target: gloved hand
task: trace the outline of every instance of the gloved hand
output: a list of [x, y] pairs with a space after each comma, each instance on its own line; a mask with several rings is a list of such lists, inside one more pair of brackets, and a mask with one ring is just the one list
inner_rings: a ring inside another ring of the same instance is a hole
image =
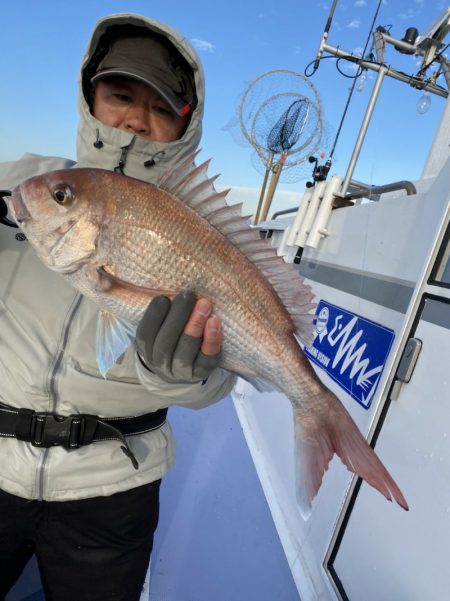
[[210, 317], [211, 303], [205, 299], [196, 300], [195, 293], [191, 291], [186, 291], [177, 295], [172, 302], [165, 296], [155, 297], [146, 310], [137, 328], [136, 337], [136, 349], [146, 367], [168, 383], [195, 383], [206, 379], [219, 364], [220, 356], [221, 331], [218, 317]]

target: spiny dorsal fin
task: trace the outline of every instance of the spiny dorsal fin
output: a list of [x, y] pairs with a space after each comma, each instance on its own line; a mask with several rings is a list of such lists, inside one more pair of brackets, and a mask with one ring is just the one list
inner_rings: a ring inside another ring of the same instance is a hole
[[168, 170], [162, 174], [156, 186], [171, 193], [173, 186], [176, 186], [184, 176], [191, 172], [194, 166], [194, 161], [196, 157], [200, 152], [200, 149], [192, 153], [180, 163], [173, 168]]
[[315, 309], [315, 304], [311, 302], [314, 296], [309, 286], [305, 285], [302, 278], [292, 265], [285, 262], [267, 240], [260, 238], [259, 230], [250, 228], [249, 217], [242, 216], [242, 204], [228, 205], [225, 200], [229, 190], [217, 192], [213, 185], [218, 176], [208, 178], [207, 171], [210, 161], [209, 159], [197, 167], [194, 162], [200, 150], [189, 156], [173, 169], [163, 174], [158, 183], [159, 188], [176, 196], [199, 214], [218, 230], [252, 262], [275, 290], [291, 316], [298, 336], [306, 345], [312, 341], [313, 326], [311, 310]]
[[[179, 181], [174, 185], [171, 191], [173, 195], [178, 195], [179, 190], [183, 190], [183, 193], [186, 197], [192, 190], [204, 185], [208, 180], [206, 176], [207, 171], [211, 158], [203, 163], [199, 166], [194, 168], [190, 171]], [[196, 183], [200, 180], [200, 184]]]

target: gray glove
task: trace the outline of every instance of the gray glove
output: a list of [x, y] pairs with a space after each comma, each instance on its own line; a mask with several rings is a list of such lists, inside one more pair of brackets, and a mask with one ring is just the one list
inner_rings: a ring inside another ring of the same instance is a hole
[[219, 364], [220, 354], [209, 356], [203, 354], [200, 350], [203, 338], [195, 338], [182, 333], [196, 303], [195, 293], [191, 291], [186, 291], [177, 295], [172, 302], [165, 296], [158, 296], [153, 299], [146, 310], [137, 328], [136, 337], [136, 349], [145, 366], [163, 380], [170, 383], [195, 383], [206, 379]]

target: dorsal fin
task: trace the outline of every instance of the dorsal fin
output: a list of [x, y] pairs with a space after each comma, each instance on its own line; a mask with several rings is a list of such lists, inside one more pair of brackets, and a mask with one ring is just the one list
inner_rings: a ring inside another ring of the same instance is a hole
[[261, 238], [259, 231], [249, 226], [249, 217], [242, 216], [242, 204], [228, 205], [225, 200], [229, 190], [217, 192], [213, 185], [218, 176], [208, 178], [207, 171], [210, 159], [197, 166], [193, 163], [200, 150], [189, 156], [173, 169], [163, 174], [158, 183], [159, 188], [175, 196], [193, 209], [211, 224], [249, 259], [273, 287], [291, 316], [297, 336], [306, 344], [311, 343], [314, 326], [311, 311], [316, 307], [312, 301], [314, 296], [309, 286], [305, 285], [302, 278], [292, 264], [287, 263], [279, 256], [268, 240]]
[[[201, 166], [196, 167], [187, 173], [184, 178], [183, 178], [174, 185], [171, 192], [176, 196], [180, 190], [182, 190], [185, 197], [194, 189], [195, 189], [209, 181], [206, 175], [209, 164], [211, 160], [211, 158], [200, 165]], [[196, 183], [200, 180], [200, 184]]]
[[172, 188], [177, 185], [184, 176], [191, 172], [194, 167], [194, 163], [196, 156], [200, 153], [200, 149], [190, 154], [190, 155], [175, 167], [164, 172], [158, 181], [157, 186], [158, 187], [168, 192], [172, 193]]

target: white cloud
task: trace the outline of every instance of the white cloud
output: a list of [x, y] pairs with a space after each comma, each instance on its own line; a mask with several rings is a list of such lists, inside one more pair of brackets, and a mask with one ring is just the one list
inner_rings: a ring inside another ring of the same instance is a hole
[[201, 52], [205, 52], [214, 53], [216, 48], [213, 44], [205, 40], [200, 39], [196, 38], [192, 38], [191, 41], [193, 45], [197, 50]]
[[[261, 188], [255, 188], [235, 186], [222, 186], [216, 185], [218, 192], [230, 188], [227, 198], [228, 205], [234, 204], [243, 203], [242, 214], [247, 215], [254, 214], [257, 208], [259, 197], [261, 192]], [[276, 190], [271, 208], [268, 217], [270, 218], [274, 212], [298, 206], [303, 192], [303, 185], [299, 184], [296, 191], [289, 191], [278, 189]]]
[[412, 19], [415, 15], [416, 14], [414, 10], [411, 7], [404, 12], [399, 14], [399, 18], [406, 20], [408, 19]]
[[354, 29], [359, 29], [361, 22], [359, 19], [355, 19], [353, 20], [347, 24], [347, 28]]
[[354, 63], [348, 63], [345, 65], [345, 69], [342, 70], [347, 74], [350, 75], [356, 74], [356, 73], [360, 68], [358, 64]]
[[274, 9], [270, 9], [269, 11], [265, 12], [261, 12], [256, 16], [260, 19], [263, 19], [270, 18], [276, 15], [277, 13], [278, 12]]

